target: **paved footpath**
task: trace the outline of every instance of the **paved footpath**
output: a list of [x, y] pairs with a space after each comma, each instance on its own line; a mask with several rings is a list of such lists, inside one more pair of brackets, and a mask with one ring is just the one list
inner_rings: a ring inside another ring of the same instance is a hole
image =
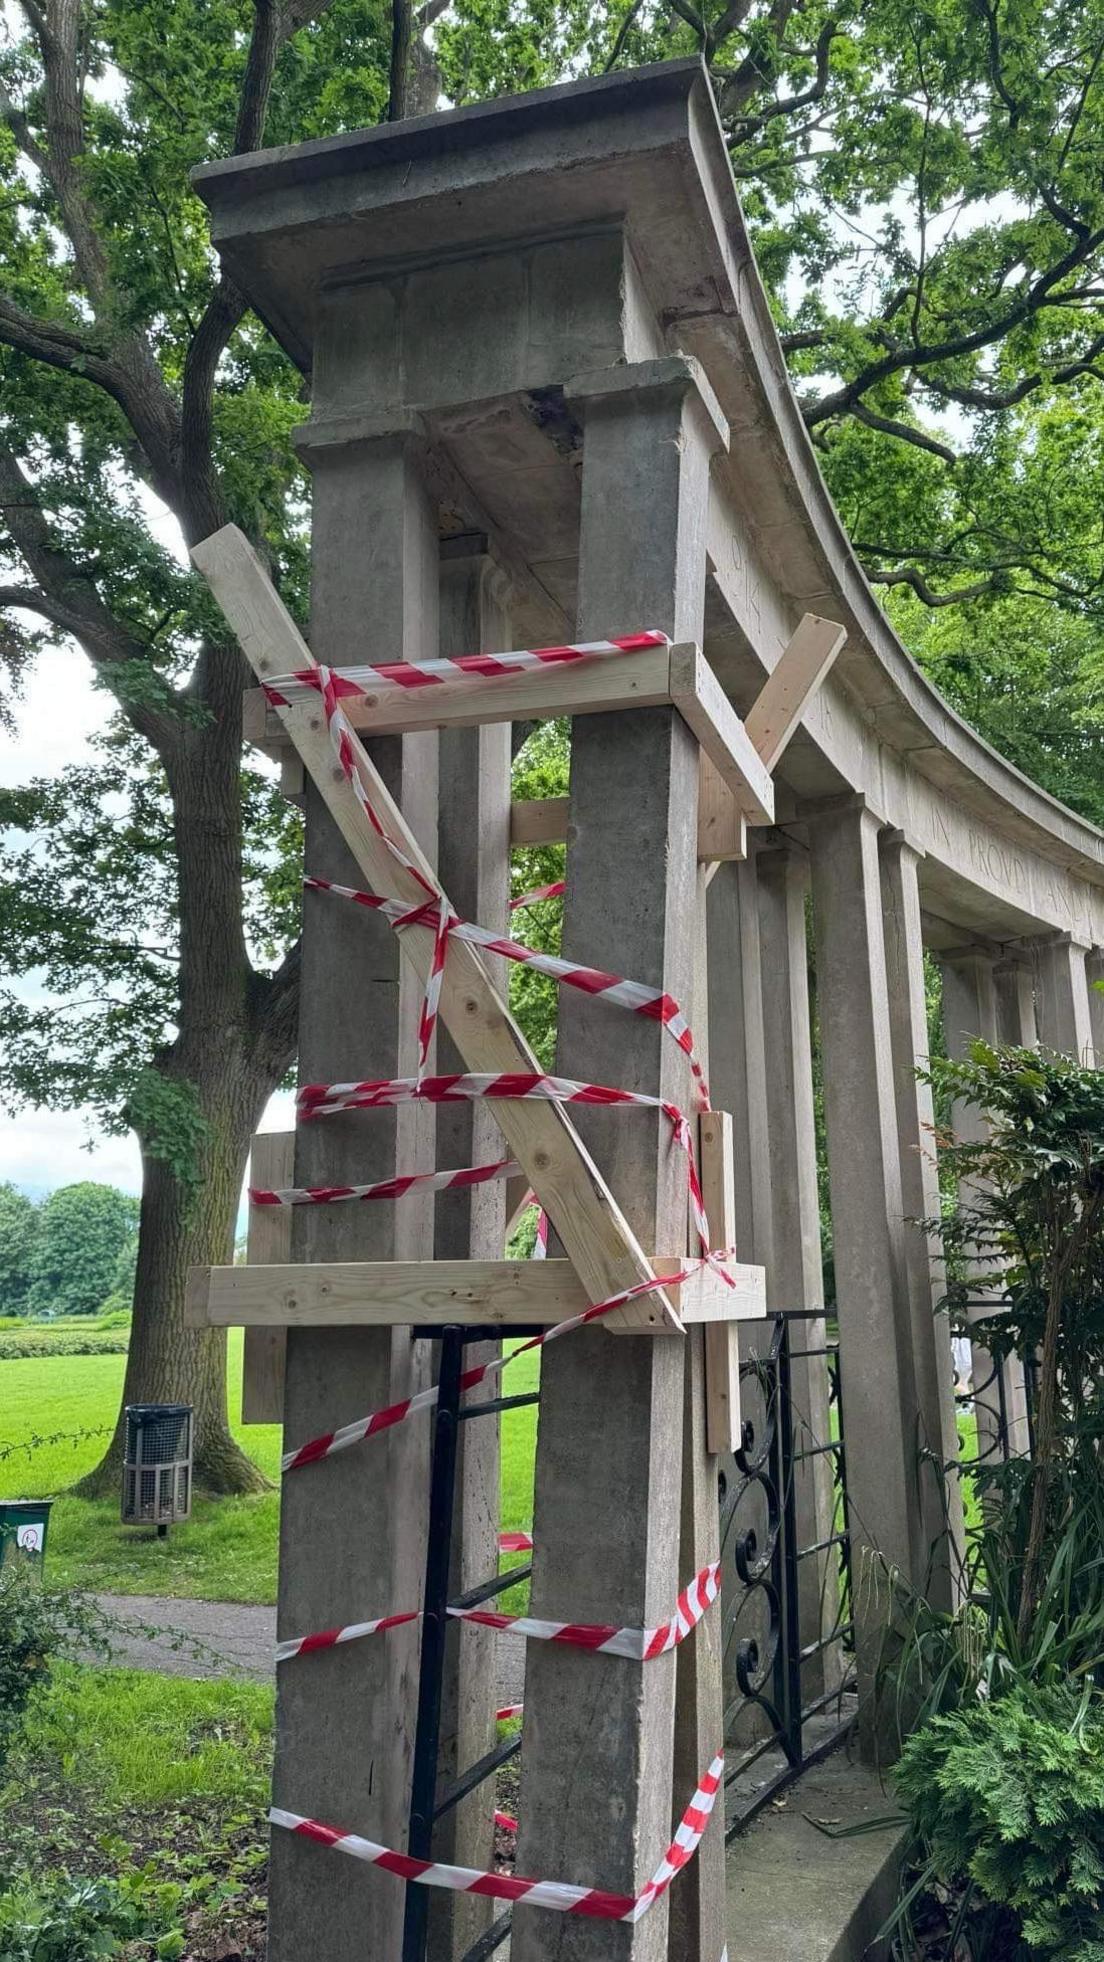
[[[172, 1598], [100, 1594], [95, 1597], [111, 1619], [145, 1625], [132, 1633], [112, 1630], [113, 1660], [120, 1665], [172, 1675], [211, 1679], [241, 1677], [262, 1681], [275, 1680], [276, 1611], [275, 1607]], [[520, 1702], [524, 1689], [524, 1642], [504, 1637], [497, 1645], [497, 1693], [500, 1703]]]

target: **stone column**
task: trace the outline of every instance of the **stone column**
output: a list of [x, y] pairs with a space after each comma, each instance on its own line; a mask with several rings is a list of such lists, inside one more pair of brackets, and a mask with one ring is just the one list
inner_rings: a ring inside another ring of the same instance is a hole
[[1093, 1057], [1096, 1067], [1104, 1067], [1104, 949], [1093, 948], [1086, 959], [1086, 976], [1088, 991], [1089, 1016], [1093, 1045]]
[[944, 1468], [957, 1464], [959, 1453], [954, 1396], [954, 1373], [948, 1317], [936, 1309], [942, 1286], [935, 1260], [937, 1248], [917, 1221], [939, 1216], [940, 1206], [932, 1093], [916, 1076], [929, 1054], [925, 972], [917, 868], [922, 854], [900, 830], [883, 834], [880, 842], [883, 917], [904, 1221], [904, 1264], [917, 1394], [917, 1437], [920, 1517], [925, 1557], [924, 1592], [935, 1607], [949, 1611], [957, 1596], [963, 1541], [961, 1480]]
[[1035, 1007], [1033, 967], [1029, 959], [1012, 957], [995, 962], [993, 969], [997, 1036], [1000, 1043], [1033, 1048], [1038, 1040]]
[[[817, 1170], [805, 904], [808, 887], [808, 856], [786, 841], [757, 853], [764, 1051], [769, 1143], [768, 1167], [773, 1220], [767, 1280], [769, 1309], [804, 1312], [808, 1318], [790, 1324], [791, 1376], [795, 1447], [799, 1450], [827, 1443], [831, 1436], [827, 1358], [801, 1352], [822, 1350], [827, 1342]], [[805, 1555], [799, 1566], [799, 1619], [802, 1647], [829, 1636], [839, 1616], [838, 1547]], [[831, 1455], [807, 1458], [793, 1468], [798, 1549], [822, 1545], [834, 1532], [835, 1498]], [[802, 1672], [805, 1702], [839, 1684], [841, 1653], [837, 1645], [810, 1657]]]
[[[458, 915], [505, 934], [508, 916], [511, 732], [509, 723], [442, 731], [439, 761], [440, 835], [437, 873]], [[438, 1766], [441, 1787], [480, 1760], [495, 1744], [496, 1635], [472, 1623], [453, 1623], [448, 1633]], [[499, 1419], [490, 1415], [459, 1427], [450, 1593], [456, 1597], [496, 1572], [500, 1498]], [[481, 535], [467, 535], [442, 542], [440, 648], [443, 656], [504, 649], [512, 645], [501, 580]], [[504, 1245], [505, 1184], [494, 1183], [437, 1195], [434, 1246], [436, 1258], [501, 1259]], [[435, 1836], [434, 1853], [442, 1861], [487, 1871], [493, 1866], [494, 1781], [486, 1781], [443, 1818]], [[437, 1163], [443, 1170], [489, 1162], [503, 1155], [502, 1137], [490, 1104], [477, 1101], [440, 1106], [437, 1115]], [[432, 1890], [429, 1952], [435, 1962], [448, 1962], [466, 1952], [493, 1917], [493, 1903], [477, 1895]], [[465, 1068], [452, 1040], [443, 1028], [438, 1033], [438, 1068], [446, 1072]], [[484, 1343], [467, 1350], [465, 1362], [472, 1367], [499, 1353], [500, 1343]], [[505, 962], [493, 963], [500, 985]]]
[[[372, 654], [381, 659], [423, 658], [437, 646], [438, 562], [436, 511], [423, 483], [417, 431], [409, 427], [371, 441], [304, 445], [315, 476], [313, 519], [312, 646], [320, 660], [337, 664], [359, 651], [363, 622], [372, 623]], [[425, 1547], [429, 1429], [410, 1424], [286, 1479], [281, 1514], [278, 1632], [281, 1639], [418, 1603]], [[278, 1682], [274, 1783], [276, 1805], [337, 1823], [394, 1847], [405, 1845], [419, 1641], [415, 1625], [385, 1639], [324, 1652], [282, 1666]], [[413, 1069], [416, 990], [401, 982], [397, 940], [380, 918], [324, 894], [305, 894], [299, 1064], [301, 1082], [403, 1074]], [[303, 1962], [307, 1955], [348, 1962], [400, 1954], [404, 1891], [384, 1872], [352, 1863], [338, 1877], [308, 1843], [278, 1830], [271, 1841], [270, 1962]], [[291, 1447], [412, 1392], [424, 1367], [407, 1328], [288, 1331], [284, 1436]], [[298, 1127], [294, 1179], [300, 1185], [366, 1182], [433, 1160], [425, 1110], [347, 1113]], [[431, 1253], [432, 1213], [424, 1204], [324, 1207], [295, 1213], [292, 1255], [303, 1260], [412, 1257]], [[436, 799], [435, 738], [418, 737], [375, 744], [375, 759], [430, 846]], [[307, 785], [306, 862], [309, 872], [356, 886], [361, 878], [312, 785]]]
[[926, 1553], [918, 1497], [916, 1394], [911, 1325], [905, 1285], [900, 1164], [878, 854], [879, 821], [860, 799], [851, 798], [810, 814], [808, 821], [815, 925], [817, 998], [821, 1036], [845, 1434], [851, 1445], [847, 1453], [860, 1694], [868, 1750], [874, 1741], [871, 1693], [887, 1611], [886, 1569], [897, 1569], [914, 1585], [922, 1581]]
[[1037, 941], [1034, 946], [1038, 1039], [1042, 1047], [1091, 1064], [1094, 1052], [1086, 961], [1089, 948], [1066, 933]]
[[[992, 1045], [1005, 1038], [999, 1026], [995, 960], [989, 953], [968, 950], [942, 959], [944, 1036], [948, 1055], [956, 1061], [967, 1055], [970, 1044], [980, 1038]], [[978, 1456], [992, 1462], [1002, 1453], [1002, 1432], [1010, 1453], [1018, 1454], [1029, 1449], [1026, 1395], [1022, 1362], [1015, 1355], [1005, 1358], [1000, 1381], [996, 1380], [994, 1357], [980, 1342], [971, 1341]], [[985, 1117], [975, 1107], [956, 1102], [951, 1115], [951, 1129], [959, 1140], [969, 1141], [985, 1137]], [[1028, 999], [1019, 983], [1013, 996], [1021, 1018], [1028, 1012]], [[1014, 1002], [1005, 988], [1005, 1009], [1010, 1012]], [[987, 1311], [981, 1304], [971, 1318], [980, 1319]], [[1009, 1040], [1020, 1042], [1023, 1037], [1010, 1031]]]
[[[533, 1614], [640, 1627], [665, 1619], [679, 1590], [684, 1371], [701, 1369], [701, 1340], [612, 1334], [596, 1327], [544, 1351], [536, 1470]], [[713, 1613], [680, 1652], [643, 1664], [538, 1642], [528, 1645], [518, 1869], [635, 1894], [647, 1882], [671, 1837], [672, 1810], [681, 1811], [720, 1739], [720, 1626]], [[568, 385], [567, 403], [585, 424], [577, 632], [583, 639], [651, 626], [700, 641], [704, 600], [704, 537], [710, 459], [728, 433], [694, 362], [673, 358], [603, 370]], [[696, 940], [698, 747], [672, 708], [580, 717], [574, 725], [564, 952], [691, 998]], [[513, 1962], [656, 1962], [670, 1954], [716, 1962], [724, 1943], [721, 1808], [696, 1858], [672, 1890], [636, 1926], [514, 1909]], [[644, 1247], [675, 1252], [686, 1245], [686, 1173], [665, 1121], [645, 1110], [573, 1113]], [[686, 1109], [690, 1075], [676, 1046], [660, 1026], [565, 991], [560, 1002], [557, 1068], [566, 1075], [664, 1095]], [[715, 1557], [718, 1533], [714, 1466], [699, 1439], [699, 1484], [680, 1552], [683, 1563]], [[676, 1665], [682, 1722], [674, 1740]]]

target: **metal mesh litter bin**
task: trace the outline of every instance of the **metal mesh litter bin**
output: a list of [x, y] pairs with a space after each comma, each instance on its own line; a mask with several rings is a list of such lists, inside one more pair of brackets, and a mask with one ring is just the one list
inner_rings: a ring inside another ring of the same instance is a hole
[[122, 1517], [123, 1523], [156, 1525], [160, 1531], [167, 1531], [168, 1525], [187, 1518], [191, 1509], [192, 1467], [192, 1410], [190, 1406], [169, 1404], [126, 1406], [126, 1448], [123, 1476]]
[[40, 1573], [42, 1568], [52, 1500], [48, 1499], [18, 1501], [0, 1501], [0, 1567], [19, 1562], [29, 1562]]

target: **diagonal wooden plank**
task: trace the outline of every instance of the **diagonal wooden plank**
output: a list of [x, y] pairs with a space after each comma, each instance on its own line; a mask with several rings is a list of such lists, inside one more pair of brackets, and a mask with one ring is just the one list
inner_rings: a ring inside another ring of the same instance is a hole
[[[494, 1108], [503, 1133], [553, 1222], [589, 1300], [596, 1302], [652, 1276], [650, 1263], [562, 1107], [544, 1102], [502, 1101]], [[317, 665], [250, 543], [235, 526], [227, 526], [194, 548], [191, 554], [259, 679]], [[418, 906], [426, 893], [376, 833], [335, 759], [320, 702], [313, 700], [280, 711], [280, 717], [373, 892]], [[492, 984], [474, 948], [453, 938], [449, 942], [440, 1005], [441, 1016], [470, 1071], [539, 1073], [541, 1067]], [[364, 789], [386, 832], [424, 876], [434, 882], [432, 870], [369, 758], [357, 743], [357, 766]], [[657, 1293], [610, 1318], [628, 1325], [680, 1331], [682, 1325], [665, 1294]], [[433, 930], [411, 926], [402, 932], [402, 948], [423, 980], [430, 969]], [[350, 1014], [355, 1013], [355, 977], [350, 977]]]
[[824, 680], [846, 640], [846, 629], [837, 622], [811, 614], [805, 614], [744, 721], [745, 732], [767, 770], [772, 772], [792, 736], [811, 697]]

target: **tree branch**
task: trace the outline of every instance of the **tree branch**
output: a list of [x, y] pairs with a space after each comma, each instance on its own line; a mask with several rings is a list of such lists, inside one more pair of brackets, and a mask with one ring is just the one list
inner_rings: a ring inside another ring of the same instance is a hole
[[[0, 515], [36, 586], [5, 589], [21, 596], [7, 599], [4, 604], [32, 607], [76, 637], [95, 667], [111, 681], [110, 670], [146, 660], [145, 644], [126, 631], [99, 596], [91, 574], [74, 565], [69, 554], [58, 546], [35, 488], [14, 452], [0, 441]], [[180, 731], [172, 716], [149, 705], [127, 701], [124, 708], [132, 724], [163, 756], [167, 742]]]
[[890, 571], [865, 570], [869, 583], [889, 586], [908, 585], [928, 608], [939, 608], [963, 603], [980, 597], [994, 589], [994, 579], [986, 577], [969, 586], [942, 594], [935, 593], [928, 585], [921, 571], [915, 566], [902, 565]]
[[391, 122], [402, 120], [406, 114], [413, 32], [412, 10], [409, 0], [392, 0], [392, 26], [389, 89], [387, 120]]
[[827, 91], [830, 78], [830, 53], [832, 43], [840, 31], [835, 21], [828, 21], [817, 39], [815, 52], [816, 66], [814, 82], [806, 89], [792, 96], [769, 104], [755, 117], [739, 120], [735, 141], [746, 142], [771, 120], [787, 115], [821, 100]]
[[851, 416], [867, 426], [906, 442], [939, 458], [951, 467], [959, 461], [955, 452], [919, 428], [879, 414], [860, 402], [856, 402], [850, 412]]

